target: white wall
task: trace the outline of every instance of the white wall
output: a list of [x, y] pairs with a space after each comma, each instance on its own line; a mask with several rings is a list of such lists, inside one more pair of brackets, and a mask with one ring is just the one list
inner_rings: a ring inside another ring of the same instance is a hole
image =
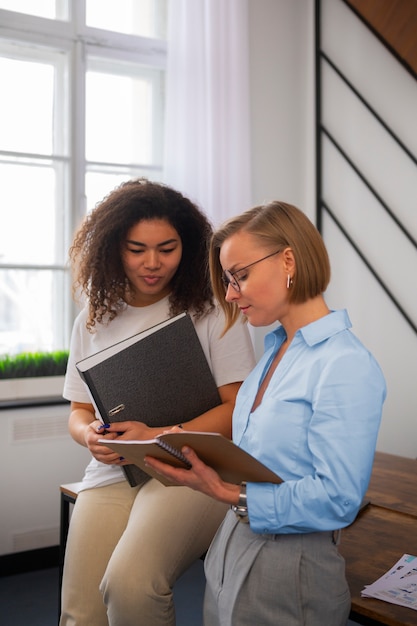
[[[378, 359], [386, 377], [388, 392], [377, 446], [379, 450], [417, 458], [417, 336], [349, 242], [340, 232], [331, 217], [325, 216], [323, 223], [323, 234], [332, 262], [332, 280], [326, 296], [331, 307], [348, 309], [355, 332]], [[368, 188], [326, 138], [323, 151], [323, 195], [326, 203], [412, 321], [417, 327], [416, 249]], [[322, 0], [322, 45], [325, 52], [411, 152], [417, 155], [417, 83], [340, 0]], [[417, 235], [417, 168], [384, 128], [328, 65], [323, 62], [323, 121], [326, 128], [347, 153], [386, 204], [416, 239]]]
[[68, 433], [69, 404], [61, 405], [16, 409], [1, 410], [2, 435], [0, 441], [0, 453], [2, 472], [0, 487], [1, 514], [0, 519], [0, 554], [20, 552], [59, 544], [60, 497], [59, 488], [61, 483], [79, 481], [90, 458], [88, 450], [75, 443]]
[[251, 97], [252, 151], [252, 183], [254, 204], [275, 199], [284, 201], [297, 205], [313, 219], [315, 214], [314, 119], [314, 4], [313, 0], [249, 0]]
[[[249, 0], [251, 113], [252, 135], [252, 177], [253, 205], [273, 200], [281, 200], [295, 205], [307, 213], [311, 220], [315, 220], [315, 145], [314, 22], [314, 2], [310, 0]], [[252, 329], [252, 335], [257, 355], [262, 354], [264, 334], [275, 326], [262, 329]]]

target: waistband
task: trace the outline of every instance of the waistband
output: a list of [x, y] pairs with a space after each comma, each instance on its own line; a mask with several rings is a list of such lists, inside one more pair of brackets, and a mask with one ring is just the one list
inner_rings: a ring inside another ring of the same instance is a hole
[[[261, 535], [271, 540], [276, 540], [280, 537], [292, 537], [290, 536], [299, 537], [302, 535], [314, 537], [321, 538], [329, 537], [334, 545], [338, 546], [341, 542], [342, 529], [337, 529], [330, 531], [320, 531], [308, 533], [284, 533], [286, 534], [281, 533], [273, 534], [265, 533]], [[250, 522], [249, 517], [240, 517], [236, 516], [236, 518], [239, 522], [241, 524], [247, 525], [249, 529]]]

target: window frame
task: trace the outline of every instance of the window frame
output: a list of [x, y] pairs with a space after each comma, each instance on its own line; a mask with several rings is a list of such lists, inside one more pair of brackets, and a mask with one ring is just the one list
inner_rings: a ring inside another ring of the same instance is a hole
[[[143, 175], [162, 177], [162, 149], [157, 153], [158, 165], [150, 165], [136, 163], [110, 163], [88, 162], [85, 155], [86, 75], [91, 61], [114, 63], [160, 70], [164, 75], [166, 68], [167, 42], [162, 39], [145, 37], [108, 31], [87, 26], [85, 22], [85, 0], [72, 0], [68, 5], [68, 20], [50, 19], [0, 9], [0, 44], [6, 41], [19, 52], [19, 47], [33, 46], [34, 50], [57, 52], [67, 56], [68, 62], [63, 61], [67, 68], [56, 73], [60, 84], [56, 86], [57, 97], [54, 101], [54, 128], [67, 128], [65, 133], [53, 133], [53, 153], [49, 155], [14, 153], [0, 150], [2, 156], [9, 154], [11, 159], [33, 159], [53, 163], [62, 178], [56, 188], [56, 193], [63, 197], [56, 198], [56, 209], [63, 205], [63, 219], [60, 223], [65, 232], [64, 243], [67, 252], [71, 242], [73, 233], [87, 211], [86, 200], [86, 177], [88, 172], [97, 171], [119, 174], [128, 177]], [[70, 270], [67, 263], [46, 265], [16, 264], [0, 263], [0, 268], [35, 269], [40, 268], [65, 273], [62, 296], [64, 300], [63, 338], [68, 349], [72, 325], [79, 308], [71, 296], [70, 281]], [[158, 144], [162, 144], [163, 106], [157, 111], [160, 121], [153, 134]]]

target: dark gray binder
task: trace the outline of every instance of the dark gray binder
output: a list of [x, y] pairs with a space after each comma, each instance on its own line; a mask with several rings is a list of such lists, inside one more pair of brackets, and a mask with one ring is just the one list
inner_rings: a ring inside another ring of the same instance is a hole
[[[149, 426], [170, 426], [187, 421], [213, 408], [221, 403], [218, 390], [190, 316], [183, 313], [79, 361], [76, 365], [80, 375], [87, 385], [92, 401], [104, 423], [132, 420], [142, 421]], [[131, 486], [143, 483], [149, 476], [133, 464], [122, 467]]]

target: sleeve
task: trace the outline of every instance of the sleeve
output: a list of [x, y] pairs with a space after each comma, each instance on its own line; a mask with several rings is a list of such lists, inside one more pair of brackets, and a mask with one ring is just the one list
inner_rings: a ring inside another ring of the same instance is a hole
[[67, 369], [64, 382], [63, 397], [70, 401], [86, 403], [92, 403], [88, 392], [87, 387], [81, 378], [76, 367], [76, 363], [83, 358], [83, 346], [86, 340], [85, 335], [87, 331], [85, 327], [85, 314], [82, 310], [75, 319], [72, 331]]
[[269, 484], [249, 484], [247, 489], [251, 528], [256, 532], [283, 533], [302, 533], [338, 529], [349, 525], [355, 518], [369, 483], [378, 433], [386, 391], [384, 378], [378, 364], [367, 351], [357, 354], [347, 353], [337, 354], [322, 368], [313, 391], [312, 411], [306, 427], [306, 453], [299, 460], [301, 478], [296, 479], [292, 477], [277, 487]]
[[221, 337], [225, 323], [224, 313], [217, 307], [196, 324], [196, 330], [214, 377], [218, 386], [243, 381], [251, 371], [256, 363], [253, 345], [247, 325], [244, 321], [239, 320]]

